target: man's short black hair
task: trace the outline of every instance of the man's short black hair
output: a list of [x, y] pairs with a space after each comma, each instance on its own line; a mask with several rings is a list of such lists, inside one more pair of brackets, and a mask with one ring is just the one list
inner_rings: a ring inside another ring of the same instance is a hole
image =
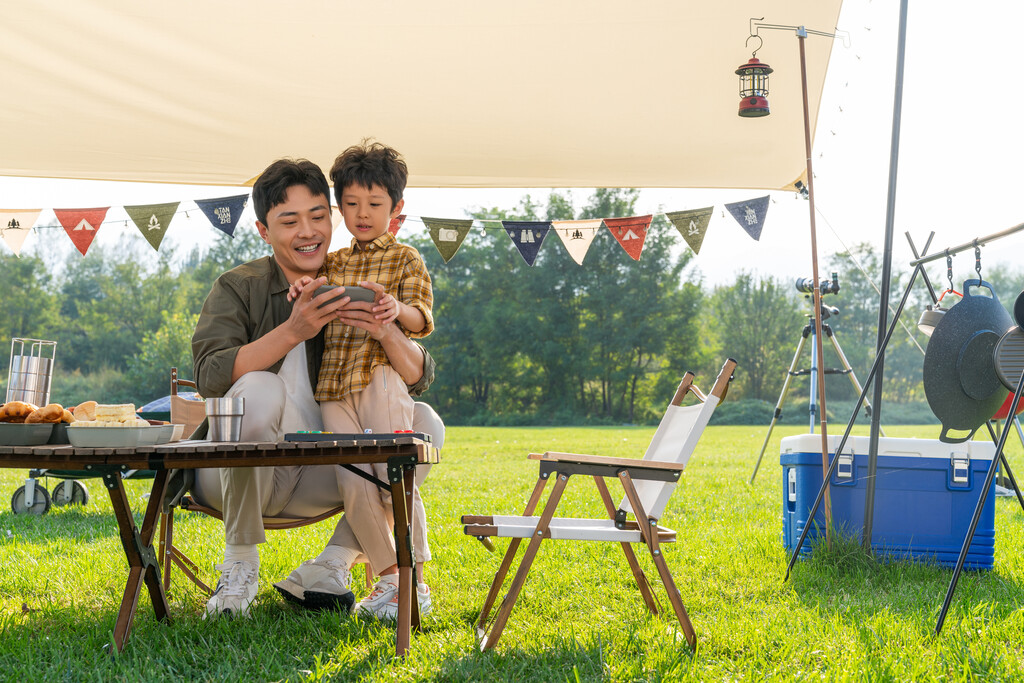
[[253, 186], [253, 200], [256, 217], [263, 225], [267, 225], [267, 214], [273, 207], [286, 201], [288, 188], [298, 185], [304, 185], [313, 196], [322, 195], [329, 205], [330, 190], [327, 180], [322, 170], [313, 162], [303, 159], [294, 160], [285, 158], [275, 161], [263, 171]]
[[330, 172], [330, 178], [334, 185], [335, 197], [340, 208], [342, 204], [342, 195], [345, 188], [355, 183], [369, 190], [374, 185], [378, 185], [386, 190], [392, 201], [392, 210], [402, 200], [407, 181], [408, 171], [405, 161], [397, 151], [381, 143], [365, 140], [360, 144], [349, 147], [336, 158]]

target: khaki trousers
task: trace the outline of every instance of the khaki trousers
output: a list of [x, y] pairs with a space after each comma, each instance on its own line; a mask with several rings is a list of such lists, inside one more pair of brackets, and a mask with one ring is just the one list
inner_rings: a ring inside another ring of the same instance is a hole
[[[221, 511], [224, 518], [226, 542], [230, 544], [256, 544], [266, 542], [263, 517], [306, 518], [345, 504], [345, 512], [327, 543], [362, 551], [375, 574], [395, 563], [393, 516], [390, 500], [386, 503], [375, 485], [337, 465], [288, 467], [197, 469], [193, 495], [199, 503]], [[375, 385], [353, 395], [325, 410], [325, 429], [338, 432], [362, 432], [363, 428], [328, 426], [327, 414], [366, 416], [368, 428], [380, 427], [383, 408], [404, 394], [409, 406], [401, 406], [399, 419], [405, 420], [408, 413], [410, 426], [391, 429], [413, 428], [431, 435], [438, 446], [443, 442], [443, 424], [429, 405], [413, 402], [400, 375], [389, 366], [381, 366], [374, 371]], [[253, 372], [242, 376], [225, 395], [245, 398], [245, 410], [240, 437], [241, 441], [279, 441], [285, 433], [297, 431], [308, 425], [282, 425], [286, 395], [283, 381], [275, 373]], [[424, 508], [417, 486], [414, 492], [414, 515], [413, 538], [416, 562], [430, 561]], [[417, 467], [417, 482], [421, 483], [428, 467]], [[344, 417], [337, 417], [336, 425], [345, 425]]]

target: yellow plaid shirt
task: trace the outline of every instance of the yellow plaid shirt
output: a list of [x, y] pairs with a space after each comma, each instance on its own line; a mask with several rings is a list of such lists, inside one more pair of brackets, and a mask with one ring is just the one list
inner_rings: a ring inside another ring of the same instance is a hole
[[[320, 272], [332, 285], [353, 286], [364, 280], [376, 282], [399, 301], [420, 310], [425, 319], [425, 328], [416, 333], [403, 330], [409, 338], [422, 338], [433, 332], [432, 297], [431, 280], [421, 256], [415, 248], [399, 243], [389, 231], [365, 245], [354, 238], [350, 247], [329, 253]], [[359, 391], [369, 384], [373, 369], [379, 365], [389, 365], [388, 359], [379, 342], [371, 338], [366, 331], [333, 320], [327, 327], [325, 349], [315, 395], [317, 401], [339, 400], [348, 394]]]

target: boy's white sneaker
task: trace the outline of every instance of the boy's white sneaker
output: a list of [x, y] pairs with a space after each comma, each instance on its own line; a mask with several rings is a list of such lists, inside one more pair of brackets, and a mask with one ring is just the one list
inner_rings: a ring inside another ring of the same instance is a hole
[[204, 617], [223, 615], [231, 617], [248, 617], [250, 606], [254, 600], [258, 591], [258, 567], [252, 563], [240, 560], [216, 565], [215, 569], [220, 571], [221, 575], [213, 594], [208, 600]]
[[[396, 620], [398, 609], [398, 590], [397, 575], [391, 575], [395, 577], [393, 581], [388, 577], [381, 578], [374, 586], [370, 594], [356, 605], [356, 613], [382, 620]], [[425, 583], [419, 583], [416, 588], [416, 593], [420, 616], [424, 616], [432, 612], [432, 605], [430, 589]]]

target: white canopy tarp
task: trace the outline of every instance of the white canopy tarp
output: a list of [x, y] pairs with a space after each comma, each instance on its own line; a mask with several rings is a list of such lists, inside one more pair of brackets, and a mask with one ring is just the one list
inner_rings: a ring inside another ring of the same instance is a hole
[[[798, 40], [792, 31], [765, 31], [758, 57], [776, 69], [770, 80], [771, 116], [757, 119], [738, 118], [738, 66], [749, 58], [757, 40], [745, 47], [750, 18], [832, 32], [842, 0], [731, 0], [727, 2], [680, 0], [512, 0], [500, 3], [471, 0], [346, 0], [129, 2], [125, 0], [29, 0], [0, 4], [0, 78], [2, 82], [0, 175], [227, 185], [248, 184], [275, 157], [306, 157], [327, 168], [339, 150], [370, 136], [400, 149], [410, 165], [410, 185], [460, 187], [727, 187], [789, 189], [805, 168]], [[806, 41], [812, 131], [833, 41], [812, 35]]]

